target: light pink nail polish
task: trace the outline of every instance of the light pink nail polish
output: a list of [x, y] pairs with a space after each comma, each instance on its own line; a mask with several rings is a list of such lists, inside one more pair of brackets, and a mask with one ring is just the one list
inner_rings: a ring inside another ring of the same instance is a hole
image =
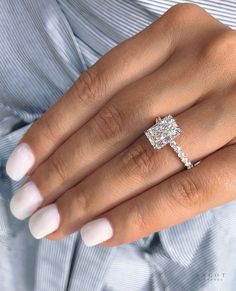
[[80, 231], [83, 242], [88, 246], [93, 246], [105, 241], [109, 239], [113, 236], [113, 230], [111, 225], [107, 218], [99, 218], [88, 223], [83, 226]]
[[25, 184], [15, 192], [10, 202], [10, 209], [13, 215], [17, 218], [22, 220], [28, 217], [33, 214], [34, 211], [41, 205], [43, 201], [43, 197], [41, 195], [39, 190], [36, 186], [32, 181], [30, 181]]
[[24, 143], [20, 143], [11, 154], [8, 159], [6, 166], [6, 171], [9, 177], [14, 180], [17, 181], [21, 180], [27, 173], [33, 165], [35, 161], [35, 158], [33, 153], [31, 149], [28, 144]]
[[29, 221], [29, 228], [31, 233], [36, 239], [40, 239], [55, 231], [59, 226], [60, 222], [60, 217], [56, 204], [51, 204], [49, 205], [44, 207], [40, 209], [32, 215]]

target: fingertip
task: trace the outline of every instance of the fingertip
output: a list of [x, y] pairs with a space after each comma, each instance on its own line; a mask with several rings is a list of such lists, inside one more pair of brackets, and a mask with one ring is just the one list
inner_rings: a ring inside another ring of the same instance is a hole
[[35, 184], [31, 181], [30, 181], [26, 183], [21, 187], [22, 188], [17, 189], [12, 198], [10, 202], [10, 209], [12, 214], [18, 219], [23, 220], [33, 214], [39, 207], [42, 203], [43, 202], [43, 198]]
[[111, 225], [111, 224], [107, 218], [100, 218], [89, 222], [82, 227], [80, 231], [82, 239], [85, 245], [89, 247], [94, 246], [108, 240], [109, 239], [113, 236], [113, 229]]
[[6, 166], [6, 172], [7, 174], [12, 180], [17, 181], [21, 180], [33, 166], [35, 162], [35, 157], [29, 145], [25, 143], [22, 143], [18, 145], [17, 146], [10, 155], [7, 161]]
[[56, 204], [51, 204], [49, 205], [44, 207], [39, 210], [32, 215], [29, 221], [29, 228], [31, 233], [36, 239], [40, 239], [43, 238], [52, 233], [58, 229], [60, 224], [60, 215], [57, 207]]

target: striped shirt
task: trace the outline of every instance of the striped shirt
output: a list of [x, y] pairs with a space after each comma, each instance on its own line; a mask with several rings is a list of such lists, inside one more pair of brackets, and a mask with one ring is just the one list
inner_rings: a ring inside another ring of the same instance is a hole
[[0, 0], [0, 152], [0, 291], [147, 291], [151, 290], [160, 291], [168, 290], [173, 291], [235, 291], [236, 282], [236, 202], [232, 202], [205, 212], [183, 223], [128, 244], [112, 248], [97, 246], [89, 249], [82, 243], [79, 231], [59, 241], [35, 240], [28, 232], [27, 221], [18, 221], [9, 213], [9, 202], [14, 190], [18, 188], [23, 181], [15, 182], [8, 178], [5, 171], [6, 160], [18, 141], [28, 128], [63, 95], [84, 70], [93, 64], [110, 49], [139, 31], [157, 19], [174, 4], [182, 2], [192, 2], [200, 5], [219, 20], [235, 29], [236, 25], [236, 2], [232, 0], [221, 1], [217, 0], [176, 1], [162, 0], [40, 0], [36, 1], [26, 0]]

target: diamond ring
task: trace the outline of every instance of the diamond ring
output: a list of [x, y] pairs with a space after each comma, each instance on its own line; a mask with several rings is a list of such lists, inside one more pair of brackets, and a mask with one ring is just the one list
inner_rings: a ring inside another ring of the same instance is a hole
[[156, 124], [151, 127], [144, 132], [149, 141], [154, 148], [158, 150], [165, 146], [165, 145], [169, 144], [183, 163], [186, 167], [188, 169], [190, 169], [200, 163], [200, 161], [194, 164], [190, 161], [179, 145], [175, 142], [175, 138], [180, 135], [181, 131], [175, 120], [171, 115], [167, 115], [162, 120], [160, 117], [156, 119]]

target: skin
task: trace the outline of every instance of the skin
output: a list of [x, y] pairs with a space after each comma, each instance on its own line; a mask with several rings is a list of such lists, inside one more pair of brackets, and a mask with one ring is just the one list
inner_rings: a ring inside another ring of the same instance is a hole
[[[61, 217], [60, 228], [46, 237], [49, 239], [60, 239], [80, 229], [86, 223], [100, 217], [108, 218], [113, 228], [114, 236], [100, 245], [107, 246], [114, 246], [136, 240], [152, 233], [182, 222], [208, 209], [236, 199], [236, 148], [235, 144], [236, 100], [236, 32], [218, 21], [197, 5], [189, 4], [178, 4], [169, 9], [163, 16], [141, 32], [114, 48], [84, 73], [80, 77], [64, 96], [57, 101], [44, 115], [33, 124], [20, 141], [29, 144], [36, 158], [35, 165], [28, 174], [30, 180], [36, 184], [44, 198], [41, 208], [51, 203], [56, 203]], [[142, 132], [154, 124], [156, 116], [164, 116], [172, 113], [183, 133], [175, 139], [193, 163], [201, 159], [200, 165], [186, 171], [184, 166], [170, 147], [166, 146], [158, 151], [153, 148]]]

